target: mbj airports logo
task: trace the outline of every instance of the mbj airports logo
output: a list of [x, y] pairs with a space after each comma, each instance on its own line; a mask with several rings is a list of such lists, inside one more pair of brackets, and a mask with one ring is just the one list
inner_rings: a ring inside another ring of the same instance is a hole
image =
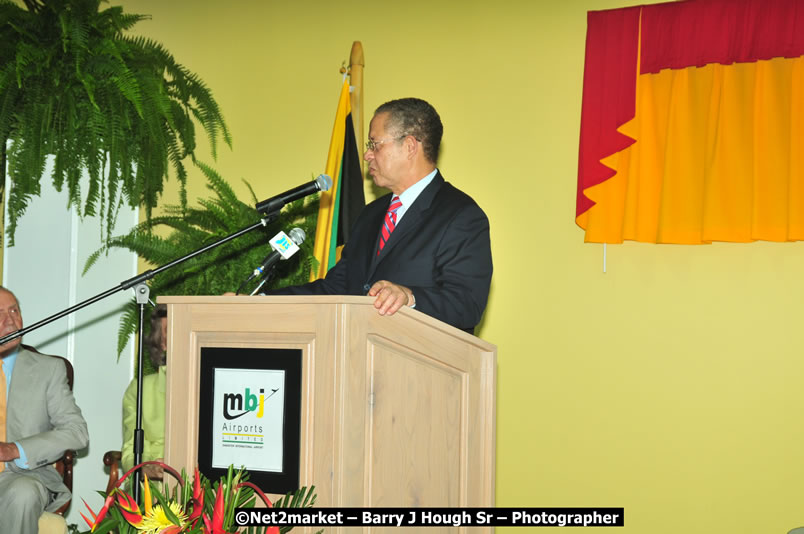
[[265, 403], [278, 392], [280, 388], [272, 388], [267, 395], [264, 387], [256, 390], [247, 387], [244, 392], [222, 392], [222, 413], [224, 420], [221, 430], [221, 441], [223, 447], [235, 447], [260, 448], [264, 445], [265, 437], [262, 421], [265, 414]]

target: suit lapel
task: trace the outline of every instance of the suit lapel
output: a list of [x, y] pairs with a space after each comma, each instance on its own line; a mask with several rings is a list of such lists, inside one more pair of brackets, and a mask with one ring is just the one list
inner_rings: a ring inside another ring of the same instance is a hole
[[[390, 236], [379, 256], [375, 253], [378, 248], [380, 226], [383, 224], [381, 219], [377, 226], [376, 246], [375, 246], [369, 273], [369, 278], [371, 278], [381, 262], [387, 257], [390, 252], [397, 244], [401, 242], [406, 235], [420, 228], [427, 212], [431, 207], [434, 199], [444, 182], [444, 180], [439, 171], [429, 185], [423, 190], [410, 207], [406, 211], [404, 216]], [[384, 220], [385, 212], [382, 215]]]
[[[25, 408], [26, 406], [26, 392], [33, 379], [33, 361], [28, 351], [20, 347], [14, 367], [8, 397], [7, 439], [11, 440], [11, 435], [15, 440], [23, 437], [18, 435], [20, 425], [28, 412]], [[11, 409], [13, 405], [15, 408]]]

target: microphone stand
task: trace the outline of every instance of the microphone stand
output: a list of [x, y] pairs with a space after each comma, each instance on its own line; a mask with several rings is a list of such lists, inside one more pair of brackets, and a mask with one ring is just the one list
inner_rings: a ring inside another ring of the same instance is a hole
[[[0, 338], [0, 345], [17, 338], [103, 299], [115, 293], [134, 287], [136, 299], [139, 308], [137, 374], [136, 427], [134, 433], [134, 465], [142, 464], [142, 457], [144, 434], [142, 427], [142, 415], [143, 343], [144, 339], [143, 326], [145, 305], [149, 302], [149, 288], [145, 282], [156, 275], [189, 259], [194, 258], [260, 227], [265, 227], [270, 223], [278, 219], [279, 209], [262, 214], [263, 218], [258, 222], [235, 232], [219, 240], [155, 269], [150, 269], [124, 281], [118, 285], [37, 322], [30, 326], [21, 329]], [[140, 502], [140, 486], [141, 474], [139, 470], [134, 472], [133, 495], [135, 501]]]
[[250, 296], [254, 296], [263, 286], [266, 283], [273, 277], [272, 272], [270, 272], [265, 274], [262, 278], [259, 283], [255, 288], [249, 295]]

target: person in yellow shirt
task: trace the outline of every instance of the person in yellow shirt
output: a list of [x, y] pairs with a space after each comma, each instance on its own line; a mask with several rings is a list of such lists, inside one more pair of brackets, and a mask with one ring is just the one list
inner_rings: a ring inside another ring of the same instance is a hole
[[[159, 304], [151, 314], [151, 329], [147, 341], [151, 360], [158, 372], [143, 377], [142, 392], [142, 424], [144, 435], [142, 461], [163, 461], [164, 453], [165, 419], [166, 356], [167, 340], [167, 313], [165, 304]], [[121, 451], [121, 464], [124, 472], [133, 467], [134, 455], [133, 447], [136, 422], [136, 410], [137, 382], [135, 377], [128, 387], [123, 398], [123, 435], [124, 441]], [[163, 470], [160, 466], [150, 465], [144, 467], [143, 471], [149, 479], [162, 480]]]

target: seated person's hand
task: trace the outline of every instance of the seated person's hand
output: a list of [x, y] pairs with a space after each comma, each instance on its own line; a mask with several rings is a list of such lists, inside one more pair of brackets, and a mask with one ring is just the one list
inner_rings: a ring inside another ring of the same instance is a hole
[[7, 462], [15, 460], [20, 457], [18, 449], [16, 443], [0, 442], [0, 462]]
[[380, 315], [392, 315], [398, 311], [403, 305], [414, 305], [415, 299], [410, 288], [387, 281], [382, 280], [375, 283], [368, 292], [368, 296], [376, 296], [374, 304]]
[[[149, 464], [142, 467], [142, 472], [151, 480], [162, 480], [164, 474], [164, 470], [162, 466], [151, 464]], [[158, 458], [157, 461], [164, 462], [164, 458]]]

